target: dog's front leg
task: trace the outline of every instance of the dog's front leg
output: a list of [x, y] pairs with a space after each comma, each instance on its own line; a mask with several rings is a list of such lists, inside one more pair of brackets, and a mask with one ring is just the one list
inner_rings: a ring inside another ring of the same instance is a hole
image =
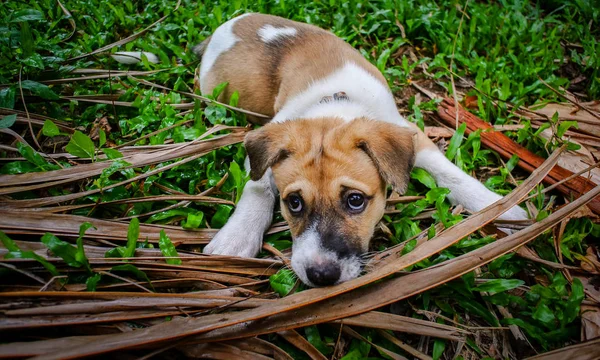
[[[255, 181], [249, 180], [244, 187], [242, 195], [233, 214], [225, 225], [204, 249], [204, 253], [236, 256], [245, 257], [256, 257], [261, 249], [264, 233], [269, 227], [272, 221], [273, 213], [277, 192], [272, 176], [271, 169], [268, 169], [259, 181]], [[246, 161], [246, 169], [249, 169], [248, 161]]]

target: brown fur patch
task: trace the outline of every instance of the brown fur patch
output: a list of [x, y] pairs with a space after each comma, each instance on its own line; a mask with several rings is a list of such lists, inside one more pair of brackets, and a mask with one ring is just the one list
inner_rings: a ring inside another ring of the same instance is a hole
[[[385, 208], [386, 182], [392, 180], [399, 188], [405, 188], [414, 155], [412, 141], [413, 131], [392, 124], [363, 119], [346, 122], [337, 118], [295, 120], [290, 122], [269, 124], [248, 136], [246, 144], [252, 165], [252, 178], [260, 178], [269, 166], [272, 168], [276, 184], [281, 193], [282, 213], [290, 225], [292, 234], [296, 237], [310, 226], [316, 226], [318, 231], [323, 237], [324, 246], [328, 246], [341, 254], [359, 254], [367, 250], [375, 226], [382, 216]], [[367, 205], [364, 211], [357, 214], [349, 211], [346, 200], [347, 194], [360, 191], [367, 199]], [[286, 201], [291, 193], [300, 194], [305, 205], [301, 216], [289, 212]], [[285, 158], [277, 157], [282, 151], [286, 154]]]
[[[268, 15], [252, 14], [237, 21], [233, 27], [233, 32], [240, 40], [229, 50], [218, 57], [207, 76], [202, 82], [206, 84], [203, 92], [210, 93], [214, 87], [224, 82], [230, 83], [218, 99], [227, 102], [233, 92], [238, 91], [240, 96], [238, 106], [245, 109], [272, 116], [284, 105], [289, 98], [307, 88], [311, 82], [327, 76], [339, 68], [347, 61], [352, 61], [365, 69], [387, 86], [385, 79], [377, 69], [365, 59], [359, 52], [331, 33], [314, 26]], [[258, 29], [267, 24], [277, 27], [290, 27], [298, 29], [296, 35], [274, 40], [266, 43], [262, 41], [258, 35]], [[265, 119], [251, 118], [254, 123], [265, 123]]]

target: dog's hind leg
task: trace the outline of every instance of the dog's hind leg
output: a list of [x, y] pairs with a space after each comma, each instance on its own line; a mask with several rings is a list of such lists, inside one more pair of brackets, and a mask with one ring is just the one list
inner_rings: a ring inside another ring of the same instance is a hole
[[[256, 257], [261, 249], [264, 234], [271, 225], [277, 193], [272, 177], [272, 173], [269, 168], [259, 181], [249, 180], [244, 187], [242, 195], [233, 214], [225, 225], [204, 249], [204, 253], [248, 257]], [[249, 162], [246, 158], [246, 169], [249, 169]]]

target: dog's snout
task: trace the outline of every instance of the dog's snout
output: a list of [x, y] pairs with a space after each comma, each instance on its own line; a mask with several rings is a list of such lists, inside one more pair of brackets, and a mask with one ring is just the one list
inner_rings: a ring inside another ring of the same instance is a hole
[[335, 284], [340, 278], [341, 272], [339, 265], [332, 263], [319, 264], [321, 265], [312, 266], [306, 269], [306, 274], [309, 280], [316, 286], [326, 286]]

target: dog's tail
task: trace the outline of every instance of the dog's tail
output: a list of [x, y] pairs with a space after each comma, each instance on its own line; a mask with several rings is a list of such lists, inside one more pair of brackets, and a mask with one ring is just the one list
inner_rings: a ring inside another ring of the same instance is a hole
[[211, 39], [211, 36], [210, 36], [207, 38], [199, 44], [193, 47], [192, 52], [200, 59], [201, 59]]

